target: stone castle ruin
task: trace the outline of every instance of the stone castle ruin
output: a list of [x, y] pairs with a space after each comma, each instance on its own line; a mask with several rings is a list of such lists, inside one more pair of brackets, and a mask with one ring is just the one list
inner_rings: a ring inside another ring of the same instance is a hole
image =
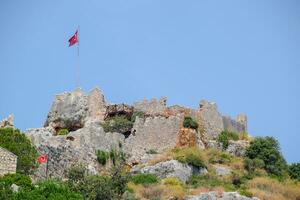
[[[120, 104], [111, 104], [106, 101], [101, 90], [97, 88], [87, 94], [78, 89], [73, 92], [64, 93], [56, 96], [49, 112], [43, 128], [29, 129], [25, 133], [31, 140], [41, 153], [47, 153], [49, 157], [49, 175], [52, 177], [64, 177], [66, 170], [75, 164], [82, 163], [86, 164], [90, 173], [97, 173], [101, 167], [97, 161], [95, 152], [98, 150], [108, 151], [112, 149], [120, 149], [128, 155], [128, 164], [132, 166], [141, 163], [145, 163], [154, 157], [166, 150], [182, 146], [196, 146], [200, 148], [206, 148], [211, 147], [218, 148], [222, 148], [217, 141], [217, 137], [223, 130], [227, 130], [239, 133], [247, 131], [247, 117], [241, 113], [234, 119], [220, 114], [215, 103], [203, 100], [199, 102], [199, 107], [195, 109], [188, 108], [176, 105], [172, 106], [167, 106], [167, 98], [163, 97], [159, 100], [153, 99], [136, 102], [132, 105]], [[116, 116], [121, 116], [125, 119], [132, 119], [132, 125], [121, 130], [112, 132], [104, 130], [104, 123]], [[247, 143], [246, 141], [231, 141], [228, 148], [228, 152], [237, 155], [242, 155]], [[186, 116], [190, 117], [200, 125], [197, 130], [183, 128], [183, 121]], [[45, 166], [41, 165], [35, 175], [35, 179], [43, 178], [44, 174]], [[59, 135], [61, 129], [66, 129], [70, 132], [66, 135]], [[148, 151], [154, 151], [158, 154], [149, 154]]]
[[17, 156], [11, 152], [1, 147], [0, 148], [0, 176], [7, 174], [14, 173], [16, 173], [17, 163]]

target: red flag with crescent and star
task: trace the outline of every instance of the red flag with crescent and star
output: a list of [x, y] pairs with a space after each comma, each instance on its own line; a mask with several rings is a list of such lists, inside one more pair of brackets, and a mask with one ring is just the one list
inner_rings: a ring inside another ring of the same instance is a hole
[[75, 34], [68, 40], [69, 42], [69, 47], [77, 43], [78, 43], [78, 30], [76, 30]]
[[37, 159], [40, 164], [48, 162], [47, 161], [47, 155], [40, 155]]

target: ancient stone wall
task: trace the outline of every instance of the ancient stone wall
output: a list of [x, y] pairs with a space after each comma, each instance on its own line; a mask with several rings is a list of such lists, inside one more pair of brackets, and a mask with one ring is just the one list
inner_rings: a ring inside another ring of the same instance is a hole
[[17, 161], [17, 156], [11, 152], [1, 147], [0, 148], [0, 176], [10, 173], [16, 173]]
[[247, 127], [246, 127], [245, 123], [242, 123], [236, 120], [235, 120], [228, 116], [222, 116], [224, 127], [224, 129], [229, 131], [238, 133], [245, 132], [247, 131]]
[[166, 103], [167, 99], [165, 97], [161, 97], [159, 101], [157, 99], [145, 100], [137, 102], [136, 101], [133, 105], [135, 111], [141, 111], [147, 114], [155, 115], [159, 114], [163, 114], [167, 107], [166, 108]]
[[147, 117], [146, 119], [142, 119], [137, 117], [132, 130], [132, 134], [125, 140], [125, 148], [124, 146], [125, 151], [131, 155], [130, 160], [139, 162], [143, 156], [147, 154], [146, 152], [150, 150], [154, 150], [160, 153], [165, 150], [176, 146], [177, 139], [179, 131], [182, 125], [183, 119], [183, 115], [177, 115], [175, 116], [171, 116], [167, 118], [162, 116], [156, 117]]

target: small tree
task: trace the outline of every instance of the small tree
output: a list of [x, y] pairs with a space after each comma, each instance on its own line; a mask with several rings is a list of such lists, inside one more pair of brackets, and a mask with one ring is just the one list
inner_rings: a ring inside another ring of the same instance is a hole
[[0, 128], [0, 146], [4, 148], [5, 148], [13, 153], [18, 156], [17, 167], [17, 172], [26, 174], [30, 174], [37, 165], [36, 159], [38, 155], [38, 152], [27, 137], [17, 129], [9, 128]]
[[289, 170], [288, 169], [290, 177], [299, 181], [300, 181], [300, 163], [294, 163], [288, 166]]
[[198, 127], [198, 123], [195, 121], [190, 117], [185, 117], [183, 122], [183, 126], [186, 128], [188, 128], [197, 129]]
[[265, 165], [264, 164], [264, 168], [269, 174], [281, 177], [286, 173], [287, 166], [286, 162], [281, 153], [278, 141], [272, 137], [258, 137], [254, 139], [254, 140], [250, 142], [250, 146], [246, 149], [245, 156], [252, 160], [255, 159], [259, 159], [263, 161]]

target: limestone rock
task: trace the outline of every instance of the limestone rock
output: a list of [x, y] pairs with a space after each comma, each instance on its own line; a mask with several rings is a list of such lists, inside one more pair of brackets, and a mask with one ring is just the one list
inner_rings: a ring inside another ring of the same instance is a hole
[[[66, 177], [65, 176], [70, 167], [74, 165], [81, 164], [85, 165], [89, 170], [91, 174], [95, 174], [101, 168], [96, 159], [96, 150], [103, 150], [108, 151], [112, 149], [117, 149], [124, 143], [124, 135], [117, 133], [105, 133], [102, 127], [95, 124], [89, 126], [70, 133], [67, 135], [55, 136], [48, 130], [46, 128], [42, 129], [31, 129], [25, 132], [26, 136], [29, 137], [32, 142], [37, 148], [41, 154], [47, 154], [49, 161], [48, 167], [49, 177], [58, 178]], [[35, 174], [32, 176], [33, 180], [39, 180], [45, 178], [45, 165], [40, 165]]]
[[11, 186], [12, 191], [15, 192], [19, 192], [20, 186], [17, 185], [13, 183]]
[[80, 89], [78, 89], [73, 92], [69, 93], [64, 93], [56, 96], [49, 113], [48, 114], [47, 119], [44, 126], [46, 127], [50, 125], [51, 126], [56, 130], [62, 129], [65, 128], [71, 131], [73, 131], [83, 127], [88, 110], [88, 96], [83, 93]]
[[230, 175], [232, 171], [229, 167], [218, 165], [214, 165], [213, 168], [214, 166], [217, 175], [219, 176], [223, 176]]
[[133, 113], [133, 107], [125, 104], [112, 104], [114, 105], [109, 105], [107, 108], [106, 115], [105, 113], [105, 118], [114, 117], [112, 116], [120, 115], [124, 115], [128, 118], [130, 119]]
[[96, 88], [91, 91], [89, 95], [86, 94], [78, 88], [73, 92], [69, 92], [61, 94], [56, 96], [51, 108], [48, 114], [44, 127], [48, 126], [52, 127], [57, 131], [61, 129], [67, 129], [70, 131], [74, 131], [92, 123], [97, 122], [103, 122], [106, 112], [106, 103], [103, 95], [100, 89]]
[[103, 122], [106, 112], [107, 107], [104, 96], [99, 88], [94, 88], [90, 93], [88, 97], [88, 111], [87, 116], [86, 123], [99, 122]]
[[0, 128], [13, 128], [14, 126], [14, 116], [15, 115], [11, 114], [9, 116], [1, 121], [0, 122]]
[[220, 133], [224, 130], [223, 121], [221, 114], [218, 111], [216, 103], [210, 102], [203, 100], [200, 101], [199, 116], [198, 123], [203, 132], [203, 134], [206, 140], [215, 139], [217, 138]]
[[189, 165], [181, 163], [176, 160], [171, 160], [169, 161], [161, 162], [156, 164], [156, 165], [151, 166], [147, 166], [141, 169], [141, 173], [146, 173], [153, 174], [162, 179], [168, 177], [174, 177], [184, 182], [186, 182], [192, 174], [196, 173], [199, 174], [204, 174], [208, 171], [204, 168], [199, 170]]
[[222, 116], [224, 126], [224, 130], [227, 130], [231, 132], [241, 133], [242, 132], [246, 132], [247, 130], [246, 123], [248, 122], [240, 122], [236, 120], [231, 119], [231, 117], [227, 116]]
[[177, 140], [177, 136], [181, 126], [183, 120], [183, 116], [179, 115], [177, 116], [171, 116], [167, 118], [159, 116], [160, 117], [148, 117], [144, 119], [137, 117], [133, 126], [131, 135], [125, 140], [124, 148], [125, 152], [131, 155], [129, 162], [140, 162], [142, 157], [146, 154], [146, 152], [153, 149], [158, 152], [162, 152], [167, 149], [171, 149], [171, 148], [175, 147]]
[[216, 140], [208, 140], [206, 143], [206, 147], [209, 148], [216, 148], [214, 149], [222, 150], [223, 148], [222, 143], [220, 143]]
[[184, 200], [259, 200], [259, 199], [255, 197], [251, 198], [249, 197], [243, 196], [236, 192], [225, 192], [221, 194], [220, 194], [216, 192], [205, 192], [207, 193], [202, 193], [198, 195], [188, 196], [185, 197]]
[[249, 141], [244, 140], [240, 140], [236, 141], [230, 140], [229, 143], [228, 148], [225, 150], [229, 153], [236, 156], [243, 156], [245, 153], [246, 149], [249, 145]]
[[204, 149], [205, 148], [200, 136], [200, 135], [196, 130], [188, 128], [181, 128], [178, 135], [178, 139], [177, 142], [176, 147], [182, 148], [183, 147], [198, 147], [202, 149]]

